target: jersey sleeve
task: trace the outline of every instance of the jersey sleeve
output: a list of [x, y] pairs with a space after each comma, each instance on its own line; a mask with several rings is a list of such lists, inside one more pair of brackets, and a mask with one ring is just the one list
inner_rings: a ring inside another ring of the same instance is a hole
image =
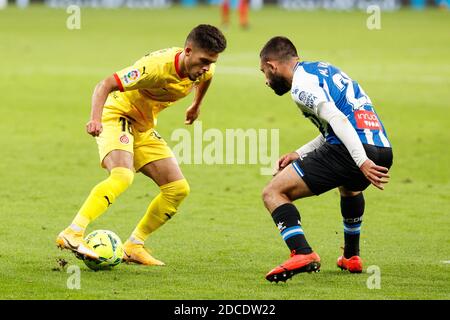
[[294, 78], [293, 88], [292, 93], [293, 98], [295, 102], [305, 106], [311, 110], [318, 116], [318, 105], [321, 103], [328, 102], [332, 101], [327, 91], [328, 89], [325, 81], [317, 76], [310, 74], [307, 76], [303, 76]]
[[119, 87], [120, 92], [147, 88], [152, 88], [158, 85], [160, 70], [158, 64], [152, 61], [151, 57], [144, 57], [139, 60], [133, 65], [129, 67], [123, 69], [113, 74]]

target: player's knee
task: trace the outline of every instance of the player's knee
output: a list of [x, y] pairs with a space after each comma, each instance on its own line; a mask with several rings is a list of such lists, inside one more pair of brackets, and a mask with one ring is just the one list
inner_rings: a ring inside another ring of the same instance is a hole
[[133, 183], [134, 177], [134, 172], [131, 170], [127, 168], [121, 167], [116, 167], [111, 170], [110, 177], [115, 183], [115, 189], [116, 189], [118, 193], [120, 193], [124, 191]]
[[116, 198], [130, 186], [132, 182], [134, 177], [134, 173], [130, 169], [118, 167], [111, 170], [110, 176], [105, 180], [96, 185], [92, 190], [90, 194], [102, 199], [102, 200], [106, 199], [109, 205], [115, 202]]
[[179, 203], [189, 195], [190, 191], [190, 187], [186, 179], [182, 179], [170, 183], [163, 186], [161, 186], [161, 191], [165, 197], [169, 199], [171, 201], [177, 204]]
[[183, 199], [187, 197], [190, 193], [190, 186], [186, 179], [181, 179], [183, 180], [175, 181], [177, 182], [175, 186], [176, 186], [174, 190], [174, 196], [178, 199]]
[[171, 217], [176, 214], [181, 203], [188, 195], [190, 191], [189, 185], [185, 179], [180, 179], [182, 180], [175, 181], [167, 184], [160, 187], [161, 191], [161, 195], [164, 200], [165, 206], [165, 215], [169, 215]]
[[263, 189], [262, 194], [262, 199], [266, 208], [271, 212], [282, 203], [292, 201], [288, 194], [287, 194], [275, 184], [270, 183]]
[[271, 203], [273, 197], [276, 192], [276, 190], [271, 186], [273, 185], [269, 184], [263, 189], [262, 194], [262, 199], [264, 203], [266, 206], [270, 203]]
[[344, 197], [355, 197], [363, 193], [360, 191], [351, 191], [346, 189], [342, 187], [340, 187], [339, 190], [341, 196]]

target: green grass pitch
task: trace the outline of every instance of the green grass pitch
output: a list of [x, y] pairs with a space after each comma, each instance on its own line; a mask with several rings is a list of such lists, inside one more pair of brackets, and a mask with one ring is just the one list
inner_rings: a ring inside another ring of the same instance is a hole
[[[272, 7], [251, 14], [251, 28], [245, 32], [236, 26], [237, 16], [233, 16], [234, 25], [225, 31], [229, 46], [218, 62], [217, 74], [203, 105], [201, 117], [204, 129], [249, 128], [280, 128], [280, 153], [291, 151], [316, 136], [316, 129], [302, 117], [289, 97], [278, 98], [265, 86], [263, 76], [259, 71], [258, 51], [272, 35], [285, 35], [293, 39], [303, 60], [325, 60], [337, 65], [361, 84], [373, 101], [388, 131], [395, 157], [391, 182], [383, 193], [372, 187], [366, 191], [366, 209], [361, 241], [361, 253], [367, 267], [375, 264], [381, 270], [381, 289], [368, 289], [366, 282], [371, 274], [352, 275], [338, 270], [334, 264], [344, 243], [338, 193], [334, 191], [319, 197], [296, 201], [309, 242], [322, 258], [322, 272], [315, 274], [301, 274], [286, 283], [272, 284], [263, 279], [266, 272], [286, 259], [289, 253], [262, 202], [260, 193], [270, 177], [259, 175], [259, 165], [182, 165], [183, 170], [193, 189], [175, 218], [153, 235], [147, 243], [156, 257], [168, 263], [163, 269], [124, 264], [109, 272], [93, 272], [69, 253], [58, 251], [53, 243], [57, 233], [69, 223], [92, 187], [107, 175], [99, 167], [95, 141], [84, 132], [90, 109], [90, 97], [97, 81], [153, 50], [183, 44], [188, 31], [198, 23], [220, 24], [218, 8], [151, 10], [115, 10], [81, 9], [81, 30], [68, 30], [65, 23], [69, 15], [63, 10], [34, 6], [25, 10], [9, 8], [0, 12], [1, 161], [0, 214], [0, 299], [450, 299], [450, 243], [450, 156], [449, 149], [450, 133], [450, 21], [449, 12], [434, 10], [419, 12], [405, 10], [381, 15], [381, 30], [367, 30], [365, 12], [289, 12]], [[109, 229], [126, 239], [159, 189], [147, 179], [138, 174], [132, 187], [88, 230]], [[169, 142], [173, 129], [184, 127], [184, 111], [191, 101], [190, 96], [159, 115], [158, 131]], [[69, 274], [57, 266], [60, 258], [81, 268], [81, 290], [69, 290], [66, 285]]]

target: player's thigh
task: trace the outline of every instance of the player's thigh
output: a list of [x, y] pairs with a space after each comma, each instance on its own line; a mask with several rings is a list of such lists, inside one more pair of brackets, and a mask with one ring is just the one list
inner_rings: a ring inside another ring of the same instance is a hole
[[101, 165], [109, 170], [115, 167], [125, 167], [133, 170], [133, 150], [134, 138], [131, 132], [129, 121], [125, 117], [118, 115], [105, 113], [102, 119], [103, 131], [96, 139], [98, 147]]
[[118, 150], [112, 150], [103, 160], [103, 164], [105, 168], [109, 171], [110, 171], [114, 168], [119, 167], [123, 167], [132, 170], [134, 169], [133, 162], [133, 153], [129, 152], [130, 151]]
[[155, 181], [160, 186], [171, 182], [179, 180], [184, 178], [180, 168], [175, 158], [173, 153], [164, 140], [154, 129], [152, 129], [142, 133], [135, 133], [134, 163], [136, 170], [141, 172]]
[[167, 158], [161, 159], [148, 163], [141, 168], [140, 167], [140, 171], [147, 176], [154, 180], [157, 185], [160, 186], [167, 184], [171, 182], [179, 180], [184, 179], [184, 177], [178, 164], [174, 157]]
[[306, 197], [314, 195], [304, 181], [299, 175], [292, 165], [289, 165], [275, 176], [269, 183], [265, 188], [263, 192], [263, 197], [272, 194], [285, 195], [289, 200], [293, 201], [297, 199]]

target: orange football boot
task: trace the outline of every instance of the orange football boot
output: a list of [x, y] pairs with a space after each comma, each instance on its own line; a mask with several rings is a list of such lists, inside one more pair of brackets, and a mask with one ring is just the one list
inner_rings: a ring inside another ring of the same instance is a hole
[[100, 256], [88, 245], [86, 243], [81, 232], [74, 231], [70, 227], [60, 232], [56, 239], [56, 244], [58, 248], [63, 249], [67, 249], [73, 252], [78, 259], [85, 260], [83, 259], [98, 260]]
[[122, 261], [128, 263], [135, 263], [150, 266], [163, 266], [166, 264], [150, 255], [149, 249], [142, 244], [135, 244], [128, 240], [123, 246], [124, 252], [123, 256]]
[[282, 281], [284, 282], [289, 279], [293, 276], [298, 273], [305, 272], [311, 273], [312, 272], [318, 272], [320, 269], [320, 257], [314, 252], [307, 254], [295, 254], [295, 251], [292, 251], [290, 258], [280, 265], [271, 270], [266, 276], [266, 279], [271, 282], [277, 282]]
[[338, 258], [337, 262], [337, 266], [342, 270], [347, 270], [352, 273], [361, 273], [363, 268], [362, 261], [360, 257], [358, 256], [353, 256], [349, 258], [348, 259], [343, 256], [342, 256]]

